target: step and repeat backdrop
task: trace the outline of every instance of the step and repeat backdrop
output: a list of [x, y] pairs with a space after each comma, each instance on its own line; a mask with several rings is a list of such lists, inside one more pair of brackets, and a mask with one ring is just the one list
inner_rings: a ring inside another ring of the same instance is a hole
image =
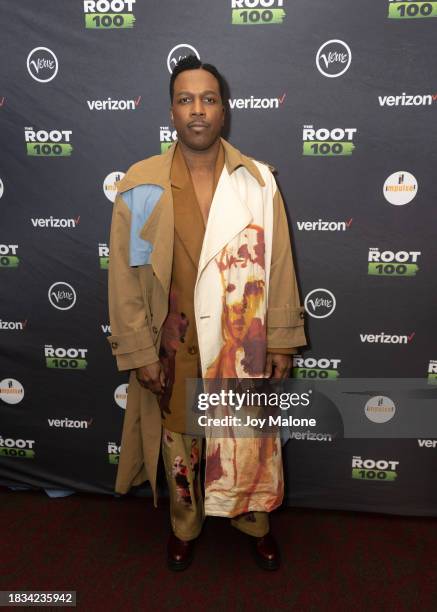
[[[437, 2], [316, 0], [29, 0], [1, 2], [0, 151], [0, 479], [2, 483], [106, 493], [113, 493], [127, 393], [127, 373], [118, 373], [108, 345], [107, 277], [110, 221], [117, 182], [134, 162], [166, 150], [176, 137], [169, 122], [168, 77], [179, 58], [191, 53], [217, 66], [229, 83], [230, 142], [247, 154], [276, 166], [277, 178], [286, 203], [302, 299], [306, 309], [309, 346], [294, 358], [293, 376], [313, 380], [353, 378], [424, 378], [431, 389], [437, 381], [437, 356], [435, 310], [437, 120]], [[383, 395], [362, 418], [374, 422], [375, 437], [339, 438], [321, 430], [317, 435], [296, 431], [285, 447], [288, 504], [437, 516], [437, 494], [434, 479], [437, 463], [437, 436], [381, 438], [382, 429], [395, 410]]]

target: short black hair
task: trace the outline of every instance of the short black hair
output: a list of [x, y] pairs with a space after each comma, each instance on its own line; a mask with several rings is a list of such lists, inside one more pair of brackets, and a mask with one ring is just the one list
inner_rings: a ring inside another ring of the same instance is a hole
[[194, 55], [189, 55], [179, 60], [171, 75], [169, 89], [171, 102], [173, 102], [174, 90], [174, 83], [177, 76], [181, 73], [187, 70], [200, 69], [207, 71], [215, 77], [219, 85], [220, 96], [223, 104], [225, 104], [226, 93], [227, 89], [225, 80], [216, 67], [208, 63], [203, 63]]

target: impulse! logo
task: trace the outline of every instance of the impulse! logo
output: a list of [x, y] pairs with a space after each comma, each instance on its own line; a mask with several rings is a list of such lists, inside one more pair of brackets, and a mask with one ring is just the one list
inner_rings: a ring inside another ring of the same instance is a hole
[[369, 248], [368, 259], [368, 275], [385, 276], [415, 276], [419, 268], [417, 264], [418, 257], [422, 255], [420, 251], [381, 251], [378, 247]]
[[167, 126], [160, 126], [160, 148], [161, 154], [168, 150], [171, 146], [177, 139], [177, 134], [176, 130], [172, 130]]
[[339, 366], [341, 362], [341, 359], [305, 357], [305, 358], [297, 355], [293, 357], [293, 362], [292, 375], [294, 378], [332, 380], [339, 377]]
[[0, 399], [9, 404], [17, 404], [21, 402], [24, 396], [24, 389], [22, 384], [18, 380], [11, 378], [6, 378], [0, 381]]
[[286, 14], [283, 8], [284, 4], [284, 0], [231, 0], [232, 16], [232, 25], [253, 25], [280, 24], [284, 21]]
[[351, 155], [355, 147], [353, 140], [357, 132], [357, 128], [336, 128], [332, 129], [322, 128], [314, 129], [313, 125], [303, 125], [303, 156], [322, 156], [322, 157]]
[[72, 130], [53, 130], [49, 131], [43, 130], [35, 131], [33, 127], [25, 127], [24, 130], [27, 153], [30, 156], [71, 156], [73, 148], [70, 143]]
[[98, 250], [99, 262], [100, 268], [103, 269], [107, 270], [109, 265], [109, 247], [104, 243], [100, 243], [98, 246]]
[[117, 184], [125, 175], [125, 173], [120, 171], [113, 171], [106, 176], [103, 182], [103, 191], [106, 197], [113, 203], [115, 200], [117, 192]]
[[132, 28], [135, 23], [135, 17], [133, 13], [133, 6], [137, 0], [84, 0], [83, 4], [85, 16], [85, 28], [90, 29], [121, 29]]
[[414, 1], [396, 0], [389, 0], [388, 11], [388, 18], [393, 19], [402, 19], [404, 18], [409, 19], [426, 18], [437, 17], [437, 1], [425, 2], [420, 1], [418, 2]]
[[10, 244], [0, 244], [0, 268], [6, 268], [4, 267], [15, 268], [19, 266], [20, 260], [17, 253], [19, 246]]
[[388, 460], [384, 459], [375, 460], [370, 458], [362, 459], [361, 456], [352, 456], [352, 478], [354, 479], [393, 482], [397, 477], [397, 469], [399, 465], [399, 461]]
[[123, 409], [126, 409], [127, 404], [128, 390], [129, 384], [120, 384], [115, 390], [114, 395], [114, 399], [117, 405]]
[[53, 347], [53, 345], [45, 345], [44, 350], [44, 354], [46, 361], [46, 367], [50, 369], [61, 369], [84, 370], [87, 366], [87, 361], [86, 356], [89, 349], [79, 348], [73, 348]]
[[385, 198], [390, 204], [397, 205], [405, 205], [412, 201], [415, 197], [418, 191], [418, 182], [414, 175], [406, 171], [398, 171], [391, 174], [386, 180], [383, 187], [383, 194]]

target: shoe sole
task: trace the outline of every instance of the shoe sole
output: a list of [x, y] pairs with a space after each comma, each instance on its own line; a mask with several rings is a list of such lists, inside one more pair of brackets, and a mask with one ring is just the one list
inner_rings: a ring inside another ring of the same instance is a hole
[[170, 559], [167, 559], [167, 565], [170, 570], [175, 571], [182, 571], [188, 568], [191, 564], [193, 560], [193, 557], [190, 557], [189, 559], [183, 562], [177, 562]]

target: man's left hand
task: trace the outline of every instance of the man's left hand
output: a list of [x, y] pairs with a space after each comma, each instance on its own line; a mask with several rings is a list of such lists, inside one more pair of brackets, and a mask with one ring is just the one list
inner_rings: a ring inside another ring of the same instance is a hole
[[273, 373], [273, 378], [284, 379], [289, 377], [292, 365], [292, 355], [277, 354], [267, 353], [265, 370], [264, 375], [267, 379], [268, 378], [272, 377], [272, 371]]

